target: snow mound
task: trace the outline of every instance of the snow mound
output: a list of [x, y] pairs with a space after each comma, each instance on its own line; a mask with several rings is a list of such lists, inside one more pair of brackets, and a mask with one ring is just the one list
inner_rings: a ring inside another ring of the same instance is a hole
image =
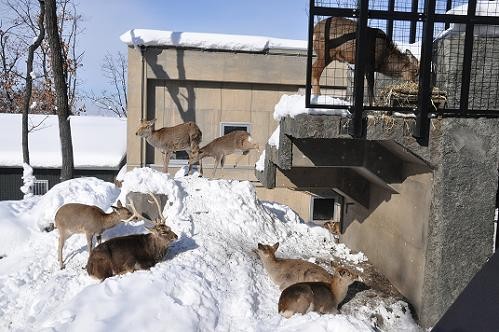
[[[275, 106], [274, 111], [274, 119], [277, 121], [286, 116], [294, 117], [300, 114], [323, 114], [345, 116], [350, 116], [350, 112], [346, 109], [331, 109], [309, 108], [305, 108], [305, 96], [296, 94], [294, 95], [283, 95]], [[351, 104], [344, 100], [324, 95], [311, 96], [311, 102], [317, 104], [340, 105], [347, 106]]]
[[[66, 243], [66, 270], [59, 270], [56, 257], [57, 230], [50, 233], [38, 233], [23, 250], [0, 260], [0, 329], [23, 331], [37, 330], [48, 331], [162, 331], [166, 328], [170, 331], [372, 331], [374, 324], [371, 320], [372, 309], [366, 309], [365, 313], [321, 316], [311, 313], [286, 320], [277, 313], [277, 303], [280, 292], [267, 275], [254, 251], [258, 242], [271, 244], [280, 241], [279, 257], [300, 257], [307, 260], [315, 260], [325, 268], [331, 270], [329, 262], [335, 259], [333, 252], [342, 252], [345, 259], [353, 264], [361, 258], [334, 243], [332, 235], [324, 228], [307, 226], [288, 206], [258, 200], [253, 185], [248, 182], [209, 179], [193, 176], [175, 178], [148, 168], [141, 168], [125, 173], [120, 197], [124, 197], [130, 190], [168, 194], [168, 201], [164, 209], [168, 224], [180, 237], [170, 248], [166, 258], [148, 271], [140, 271], [110, 278], [100, 283], [89, 277], [84, 269], [88, 255], [83, 236], [72, 236]], [[89, 179], [79, 183], [67, 184], [40, 200], [37, 205], [56, 206], [67, 196], [79, 201], [87, 200]], [[101, 182], [95, 181], [92, 185], [99, 198], [92, 198], [95, 203], [106, 204], [115, 200], [119, 194]], [[143, 228], [140, 222], [136, 225], [123, 225], [112, 230], [116, 236], [130, 231], [141, 232]], [[409, 319], [396, 327], [411, 328], [417, 326]]]

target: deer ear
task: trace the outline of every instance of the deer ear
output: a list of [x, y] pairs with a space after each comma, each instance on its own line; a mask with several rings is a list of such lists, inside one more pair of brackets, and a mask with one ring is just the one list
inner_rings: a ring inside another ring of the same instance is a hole
[[413, 63], [418, 63], [418, 60], [417, 59], [409, 49], [406, 49], [405, 54], [405, 55], [409, 57], [410, 61]]
[[274, 250], [277, 250], [279, 246], [279, 242], [275, 243], [273, 246]]
[[122, 208], [123, 207], [121, 202], [119, 199], [117, 202], [117, 206], [118, 208]]
[[263, 250], [263, 246], [264, 248], [263, 244], [259, 243], [258, 243], [257, 247], [258, 245], [258, 249]]

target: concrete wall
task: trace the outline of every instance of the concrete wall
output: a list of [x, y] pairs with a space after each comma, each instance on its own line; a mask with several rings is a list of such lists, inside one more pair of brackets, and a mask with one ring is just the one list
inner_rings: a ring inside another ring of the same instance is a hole
[[256, 190], [258, 198], [262, 200], [278, 202], [284, 204], [288, 206], [302, 218], [306, 223], [312, 219], [310, 207], [311, 195], [308, 193], [301, 191], [297, 191], [286, 188], [281, 188], [267, 189], [261, 186], [257, 186]]
[[[195, 121], [203, 132], [202, 146], [220, 135], [220, 123], [249, 123], [252, 136], [263, 147], [278, 124], [273, 118], [274, 107], [282, 95], [296, 93], [305, 86], [306, 53], [302, 51], [270, 51], [266, 53], [233, 52], [153, 47], [145, 49], [143, 59], [140, 49], [130, 47], [128, 54], [128, 94], [129, 98], [128, 135], [128, 164], [130, 168], [148, 164], [162, 165], [161, 154], [149, 147], [135, 135], [140, 119], [157, 119], [157, 127], [170, 126], [189, 121]], [[243, 158], [239, 164], [241, 167], [238, 172], [226, 171], [228, 177], [233, 178], [240, 175], [240, 179], [250, 179], [255, 180], [253, 166], [260, 155], [256, 152], [251, 152], [248, 156]], [[346, 86], [345, 75], [338, 75], [337, 79], [327, 82], [336, 86]], [[231, 156], [226, 159], [226, 165], [231, 166], [237, 156]], [[209, 170], [213, 161], [209, 159], [204, 163]]]

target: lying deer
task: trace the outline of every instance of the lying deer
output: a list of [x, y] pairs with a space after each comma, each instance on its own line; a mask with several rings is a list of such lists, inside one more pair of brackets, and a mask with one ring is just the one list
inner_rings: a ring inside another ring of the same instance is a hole
[[88, 251], [91, 252], [93, 247], [93, 236], [97, 235], [96, 242], [101, 243], [101, 235], [104, 231], [117, 225], [123, 221], [127, 222], [138, 216], [131, 212], [118, 201], [117, 207], [112, 206], [113, 211], [108, 214], [96, 206], [77, 203], [71, 203], [65, 204], [59, 208], [55, 216], [55, 226], [59, 231], [58, 258], [61, 270], [64, 268], [63, 259], [63, 249], [65, 242], [71, 235], [79, 233], [85, 233], [87, 240]]
[[[141, 269], [149, 269], [161, 260], [165, 255], [171, 242], [175, 241], [178, 237], [165, 223], [165, 219], [159, 211], [161, 217], [155, 220], [153, 227], [149, 228], [150, 234], [138, 234], [113, 238], [97, 246], [90, 255], [86, 267], [88, 274], [100, 280], [119, 274], [130, 272]], [[138, 214], [134, 206], [132, 200], [130, 204], [135, 214]], [[140, 215], [142, 219], [147, 219]]]
[[[356, 33], [357, 23], [352, 20], [340, 17], [331, 17], [318, 22], [314, 28], [313, 37], [313, 47], [317, 56], [312, 66], [312, 89], [314, 95], [320, 95], [320, 78], [323, 71], [331, 62], [335, 60], [352, 64], [356, 63], [355, 55], [356, 51]], [[378, 72], [391, 77], [400, 78], [409, 81], [415, 81], [419, 72], [419, 62], [408, 49], [404, 54], [400, 51], [382, 30], [374, 28], [367, 27], [366, 34], [367, 34], [368, 56], [369, 61], [365, 65], [365, 74], [368, 85], [368, 91], [369, 103], [372, 107], [374, 100], [374, 72]]]
[[278, 312], [283, 316], [288, 318], [297, 313], [304, 314], [313, 311], [321, 314], [336, 313], [338, 305], [342, 302], [346, 295], [348, 290], [348, 286], [358, 279], [357, 275], [348, 269], [339, 267], [336, 271], [330, 283], [320, 282], [302, 282], [294, 284], [288, 287], [281, 293], [278, 304]]
[[301, 282], [321, 282], [330, 283], [332, 280], [332, 275], [322, 267], [313, 263], [299, 259], [288, 259], [278, 258], [274, 255], [280, 243], [276, 243], [272, 246], [258, 243], [258, 248], [256, 251], [260, 258], [263, 264], [265, 269], [275, 284], [282, 290], [293, 284]]
[[144, 139], [152, 146], [160, 150], [164, 155], [164, 166], [163, 170], [166, 174], [168, 171], [168, 165], [172, 153], [181, 150], [186, 150], [191, 158], [191, 153], [197, 153], [199, 148], [199, 144], [202, 138], [202, 133], [198, 126], [193, 122], [188, 122], [172, 127], [164, 127], [154, 131], [154, 126], [156, 119], [148, 121], [142, 120], [140, 125], [135, 135], [145, 138]]
[[252, 137], [247, 131], [237, 130], [215, 139], [205, 146], [199, 149], [198, 153], [193, 154], [189, 161], [189, 171], [192, 167], [192, 164], [199, 162], [201, 167], [200, 171], [201, 175], [203, 174], [202, 159], [207, 157], [211, 157], [215, 158], [213, 178], [215, 175], [219, 163], [223, 169], [225, 161], [225, 156], [237, 152], [242, 152], [241, 156], [235, 161], [234, 168], [239, 163], [243, 156], [247, 155], [251, 149], [255, 149], [259, 150], [258, 144], [254, 143]]

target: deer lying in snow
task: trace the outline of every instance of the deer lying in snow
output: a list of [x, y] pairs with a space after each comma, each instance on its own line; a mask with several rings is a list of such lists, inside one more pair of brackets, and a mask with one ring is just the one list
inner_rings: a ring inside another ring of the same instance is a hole
[[317, 312], [321, 314], [336, 313], [338, 305], [342, 302], [346, 295], [348, 290], [348, 286], [358, 279], [357, 275], [348, 269], [339, 267], [336, 271], [330, 283], [320, 282], [303, 282], [291, 285], [282, 291], [278, 304], [278, 312], [283, 316], [288, 318], [297, 313], [305, 314], [311, 311]]
[[247, 131], [237, 130], [215, 139], [205, 146], [199, 149], [198, 153], [193, 153], [189, 161], [189, 171], [192, 167], [192, 164], [199, 162], [201, 167], [200, 173], [203, 174], [202, 159], [207, 157], [211, 157], [215, 158], [213, 177], [216, 175], [216, 171], [219, 164], [224, 168], [225, 156], [237, 152], [242, 152], [242, 154], [235, 162], [234, 167], [236, 167], [242, 157], [248, 154], [251, 149], [255, 149], [259, 150], [258, 144], [254, 143], [251, 136]]
[[[158, 206], [159, 212], [161, 217], [154, 221], [154, 226], [148, 229], [152, 232], [148, 234], [139, 234], [113, 238], [97, 246], [90, 254], [86, 268], [89, 275], [101, 280], [119, 274], [130, 272], [141, 269], [149, 269], [157, 263], [164, 257], [171, 242], [175, 241], [178, 237], [165, 223], [165, 218], [162, 216], [158, 201], [155, 200]], [[132, 202], [129, 202], [135, 214], [138, 214]], [[141, 216], [142, 219], [147, 219]]]
[[190, 158], [192, 153], [197, 153], [199, 148], [199, 144], [202, 138], [202, 133], [198, 126], [193, 122], [188, 122], [172, 127], [164, 127], [154, 131], [154, 126], [156, 119], [148, 121], [142, 120], [140, 125], [135, 135], [145, 138], [144, 139], [152, 146], [160, 150], [164, 155], [164, 166], [163, 170], [166, 174], [168, 171], [168, 164], [172, 153], [176, 151], [185, 150], [187, 151]]
[[100, 243], [101, 239], [101, 235], [105, 230], [113, 227], [124, 221], [128, 222], [137, 216], [131, 212], [118, 201], [117, 207], [112, 206], [113, 212], [108, 214], [96, 206], [77, 203], [68, 203], [60, 207], [55, 216], [55, 226], [59, 231], [58, 258], [61, 270], [64, 268], [63, 259], [63, 249], [65, 242], [71, 235], [79, 233], [85, 233], [87, 240], [88, 251], [92, 252], [93, 236], [97, 234], [97, 242]]
[[282, 290], [293, 284], [301, 282], [320, 282], [331, 283], [333, 276], [323, 268], [313, 263], [299, 259], [288, 259], [278, 258], [274, 255], [280, 243], [276, 243], [272, 246], [258, 243], [258, 248], [256, 251], [260, 258], [263, 264], [265, 269], [275, 284]]

